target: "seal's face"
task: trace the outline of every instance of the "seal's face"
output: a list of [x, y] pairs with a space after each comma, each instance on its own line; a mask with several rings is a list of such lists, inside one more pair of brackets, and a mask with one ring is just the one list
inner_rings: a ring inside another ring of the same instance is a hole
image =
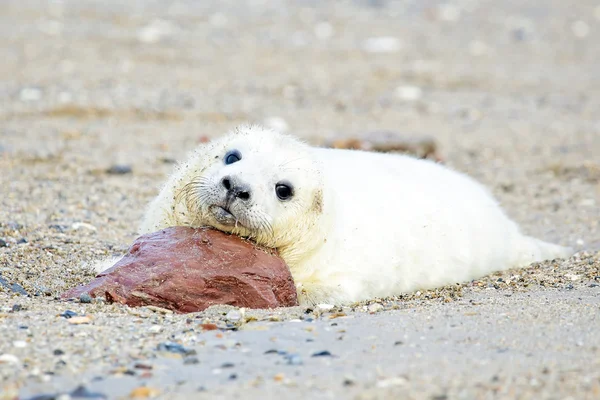
[[318, 167], [310, 155], [309, 148], [294, 139], [262, 130], [257, 132], [251, 130], [231, 135], [216, 142], [206, 151], [211, 160], [210, 165], [193, 182], [192, 189], [186, 192], [188, 208], [203, 216], [202, 222], [218, 229], [254, 239], [257, 243], [272, 247], [281, 247], [300, 239], [314, 225], [321, 214], [322, 201], [321, 178]]

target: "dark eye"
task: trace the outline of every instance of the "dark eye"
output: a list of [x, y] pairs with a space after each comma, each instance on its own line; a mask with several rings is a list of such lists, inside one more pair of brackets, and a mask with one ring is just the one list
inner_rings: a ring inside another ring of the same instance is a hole
[[276, 184], [275, 190], [278, 198], [283, 201], [283, 200], [287, 200], [291, 198], [293, 195], [293, 187], [288, 183], [283, 183], [279, 182], [281, 183]]
[[225, 156], [224, 160], [226, 165], [232, 164], [241, 160], [242, 157], [240, 152], [236, 150], [233, 150], [228, 152]]

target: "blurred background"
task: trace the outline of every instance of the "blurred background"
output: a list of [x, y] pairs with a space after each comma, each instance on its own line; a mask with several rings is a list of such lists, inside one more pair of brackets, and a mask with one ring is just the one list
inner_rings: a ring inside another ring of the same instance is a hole
[[290, 0], [286, 1], [40, 1], [1, 1], [0, 6], [0, 158], [3, 166], [4, 216], [31, 224], [82, 221], [104, 229], [100, 237], [128, 243], [145, 205], [178, 160], [201, 141], [222, 133], [243, 122], [257, 122], [317, 142], [336, 137], [349, 138], [384, 129], [408, 140], [433, 139], [443, 162], [474, 176], [492, 188], [509, 210], [532, 234], [582, 247], [600, 243], [597, 232], [600, 161], [600, 4], [597, 0], [561, 1], [508, 0], [398, 1], [375, 0], [333, 1]]

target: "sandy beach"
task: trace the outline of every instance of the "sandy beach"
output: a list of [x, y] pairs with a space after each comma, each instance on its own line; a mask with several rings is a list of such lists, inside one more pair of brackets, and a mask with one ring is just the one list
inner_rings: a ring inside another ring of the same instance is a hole
[[[0, 289], [0, 399], [202, 398], [509, 399], [600, 399], [600, 45], [600, 2], [588, 0], [568, 4], [559, 0], [498, 2], [467, 0], [409, 2], [362, 0], [335, 2], [297, 1], [53, 1], [6, 1], [0, 3]], [[157, 309], [57, 300], [62, 291], [93, 279], [90, 264], [107, 256], [123, 254], [135, 238], [142, 212], [176, 164], [200, 142], [247, 122], [261, 123], [315, 142], [387, 130], [411, 139], [432, 138], [444, 163], [483, 182], [527, 234], [572, 247], [578, 252], [571, 259], [549, 261], [434, 290], [342, 307], [245, 310], [219, 306], [197, 314], [179, 315]]]

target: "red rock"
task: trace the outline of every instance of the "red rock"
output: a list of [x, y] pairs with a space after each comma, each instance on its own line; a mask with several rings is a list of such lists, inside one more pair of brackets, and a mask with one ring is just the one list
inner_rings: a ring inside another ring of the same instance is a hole
[[209, 228], [194, 229], [186, 227], [173, 227], [139, 237], [130, 248], [127, 254], [112, 267], [101, 273], [89, 284], [71, 289], [63, 294], [62, 298], [77, 298], [86, 292], [92, 297], [105, 297], [107, 301], [136, 306], [152, 305], [184, 313], [201, 311], [212, 305], [221, 304], [252, 308], [269, 308], [297, 305], [297, 294], [292, 277], [287, 266], [274, 250], [267, 250], [258, 247], [250, 241]]

